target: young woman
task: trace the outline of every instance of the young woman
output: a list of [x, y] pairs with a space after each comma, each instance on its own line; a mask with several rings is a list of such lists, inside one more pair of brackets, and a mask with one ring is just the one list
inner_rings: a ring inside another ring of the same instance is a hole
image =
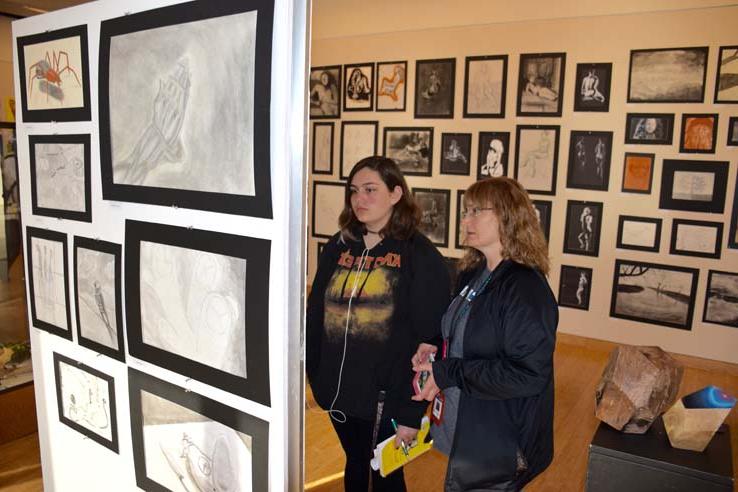
[[433, 425], [431, 430], [436, 448], [450, 456], [445, 485], [445, 491], [470, 490], [517, 491], [548, 466], [553, 458], [553, 414], [554, 396], [553, 357], [558, 316], [557, 304], [545, 278], [549, 268], [546, 242], [527, 194], [520, 184], [510, 178], [498, 177], [475, 182], [464, 194], [465, 208], [462, 222], [466, 230], [467, 254], [460, 263], [460, 290], [442, 319], [443, 348], [432, 363], [428, 357], [440, 347], [422, 343], [412, 359], [414, 371], [428, 371], [428, 378], [417, 400], [433, 400]]
[[[401, 173], [392, 159], [375, 156], [359, 161], [349, 175], [344, 208], [339, 218], [340, 230], [323, 249], [308, 301], [307, 316], [307, 374], [315, 399], [322, 408], [327, 410], [346, 455], [344, 482], [346, 492], [367, 491], [375, 425], [378, 421], [377, 443], [395, 433], [391, 424], [391, 418], [398, 424], [396, 445], [410, 442], [415, 436], [428, 403], [412, 401], [414, 374], [408, 363], [418, 344], [440, 336], [440, 321], [449, 300], [450, 288], [449, 274], [442, 257], [428, 239], [418, 232], [419, 213]], [[405, 491], [402, 470], [383, 478], [377, 473], [372, 474], [373, 490]], [[381, 416], [377, 410], [383, 396]]]

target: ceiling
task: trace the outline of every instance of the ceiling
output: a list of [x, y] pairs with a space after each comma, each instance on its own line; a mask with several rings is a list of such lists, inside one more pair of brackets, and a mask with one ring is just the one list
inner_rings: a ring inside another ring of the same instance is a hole
[[0, 14], [15, 17], [25, 17], [40, 14], [73, 6], [86, 2], [88, 0], [0, 0]]

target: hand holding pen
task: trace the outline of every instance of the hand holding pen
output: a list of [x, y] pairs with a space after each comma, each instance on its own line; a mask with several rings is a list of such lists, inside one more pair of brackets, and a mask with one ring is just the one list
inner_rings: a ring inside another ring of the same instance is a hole
[[[417, 433], [417, 429], [413, 429], [403, 426], [398, 426], [394, 418], [392, 418], [391, 423], [396, 434], [396, 442], [399, 440], [400, 445], [405, 456], [409, 458], [409, 453], [407, 445], [404, 438], [404, 434], [408, 434], [408, 430], [413, 434]], [[411, 440], [414, 436], [410, 437], [410, 441]]]

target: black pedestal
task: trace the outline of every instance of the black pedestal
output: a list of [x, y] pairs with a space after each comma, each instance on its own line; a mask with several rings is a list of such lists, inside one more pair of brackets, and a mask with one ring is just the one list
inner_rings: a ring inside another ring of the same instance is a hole
[[733, 491], [733, 471], [729, 427], [722, 425], [704, 452], [698, 452], [671, 448], [662, 420], [658, 418], [646, 434], [640, 435], [622, 433], [611, 428], [606, 423], [601, 423], [590, 445], [586, 484], [586, 490], [590, 492], [634, 492], [647, 491], [694, 492]]

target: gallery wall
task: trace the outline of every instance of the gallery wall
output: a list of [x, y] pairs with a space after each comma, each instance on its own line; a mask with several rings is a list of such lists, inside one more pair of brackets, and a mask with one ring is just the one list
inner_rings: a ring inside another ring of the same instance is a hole
[[[377, 153], [382, 153], [384, 128], [429, 127], [433, 129], [432, 167], [430, 176], [408, 176], [409, 187], [449, 191], [447, 245], [438, 248], [446, 257], [462, 257], [463, 251], [454, 245], [458, 226], [458, 194], [476, 180], [480, 132], [509, 132], [507, 176], [515, 177], [518, 126], [552, 125], [560, 127], [555, 194], [531, 193], [533, 200], [551, 201], [549, 251], [553, 266], [548, 281], [558, 297], [563, 265], [568, 275], [585, 273], [590, 291], [584, 304], [570, 299], [578, 287], [568, 280], [569, 300], [561, 299], [559, 331], [623, 343], [659, 346], [673, 352], [738, 363], [735, 297], [727, 307], [729, 316], [717, 322], [703, 322], [710, 270], [727, 272], [728, 291], [735, 292], [738, 267], [735, 224], [730, 222], [736, 208], [735, 190], [738, 147], [728, 145], [728, 119], [738, 116], [738, 105], [713, 103], [720, 46], [737, 46], [734, 28], [738, 18], [737, 7], [693, 8], [700, 4], [693, 2], [677, 6], [685, 10], [665, 11], [663, 3], [657, 11], [612, 15], [587, 15], [580, 2], [571, 12], [576, 17], [414, 30], [397, 28], [399, 32], [388, 32], [376, 22], [366, 29], [362, 14], [354, 17], [355, 32], [364, 33], [374, 28], [381, 34], [351, 35], [350, 13], [342, 9], [331, 17], [329, 1], [325, 18], [317, 24], [320, 38], [312, 40], [312, 67], [341, 66], [342, 77], [346, 65], [407, 61], [407, 98], [404, 112], [344, 111], [337, 117], [311, 120], [311, 143], [315, 124], [333, 123], [332, 172], [311, 175], [311, 182], [341, 183], [342, 124], [360, 121], [365, 128], [377, 123]], [[703, 97], [696, 102], [628, 102], [631, 50], [708, 47]], [[561, 116], [517, 116], [518, 83], [521, 54], [565, 53]], [[465, 57], [507, 55], [506, 111], [503, 118], [464, 118]], [[454, 108], [452, 118], [416, 118], [414, 100], [418, 60], [455, 59]], [[612, 132], [606, 191], [568, 186], [568, 163], [578, 155], [573, 140], [590, 132]], [[674, 206], [674, 196], [663, 197], [673, 173], [702, 169], [697, 159], [719, 169], [715, 183], [725, 180], [725, 203], [708, 213], [705, 207]], [[613, 312], [613, 292], [629, 293], [624, 273], [636, 274], [647, 265], [666, 282], [683, 285], [662, 287], [661, 280], [649, 279], [642, 291], [652, 293], [673, 311], [685, 311], [677, 324], [662, 315], [649, 313], [643, 300], [636, 315], [622, 313], [622, 306]], [[612, 64], [608, 111], [596, 112], [573, 111], [578, 64]], [[317, 185], [323, 198], [311, 204], [311, 231], [308, 256], [308, 282], [314, 274], [319, 245], [326, 237], [315, 237], [315, 231], [337, 230], [335, 211], [340, 207], [340, 188], [328, 185]], [[625, 143], [627, 114], [658, 113], [674, 115], [671, 142], [653, 146], [649, 142]], [[717, 114], [714, 152], [694, 153], [680, 151], [683, 114]], [[620, 216], [651, 220], [661, 219], [661, 229], [656, 246], [649, 251], [618, 247]], [[601, 210], [599, 244], [597, 254], [577, 252], [576, 237], [566, 232], [568, 202], [574, 211], [569, 227], [575, 227], [585, 202]], [[471, 133], [470, 175], [441, 174], [442, 133]], [[645, 193], [623, 192], [624, 154], [653, 153], [651, 189]], [[719, 244], [709, 257], [672, 253], [671, 239], [677, 221], [679, 249], [692, 240], [685, 231], [707, 236], [722, 227]], [[432, 6], [426, 10], [443, 19], [443, 6]], [[694, 229], [684, 220], [707, 222]], [[479, 20], [489, 19], [495, 12], [478, 13]], [[621, 291], [614, 288], [616, 273], [620, 274]], [[720, 317], [713, 310], [706, 317], [714, 320]]]

